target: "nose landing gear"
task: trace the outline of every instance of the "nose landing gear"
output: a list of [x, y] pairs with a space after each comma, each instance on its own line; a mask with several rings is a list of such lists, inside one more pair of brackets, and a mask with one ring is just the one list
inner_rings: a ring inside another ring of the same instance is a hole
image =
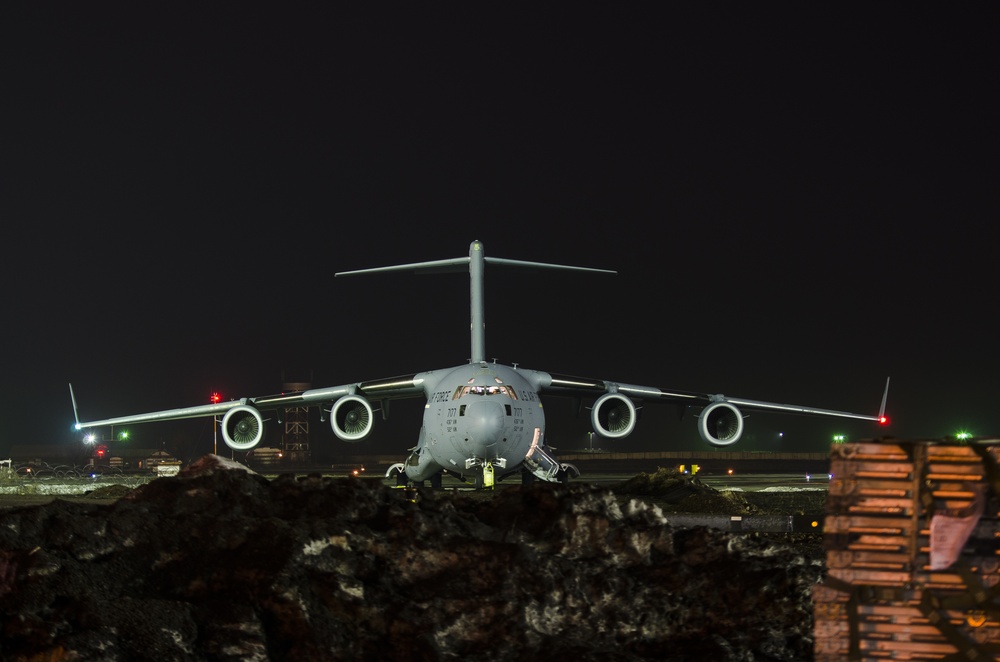
[[475, 477], [475, 489], [479, 490], [484, 489], [494, 490], [495, 481], [494, 468], [491, 462], [485, 462], [482, 468], [482, 472]]

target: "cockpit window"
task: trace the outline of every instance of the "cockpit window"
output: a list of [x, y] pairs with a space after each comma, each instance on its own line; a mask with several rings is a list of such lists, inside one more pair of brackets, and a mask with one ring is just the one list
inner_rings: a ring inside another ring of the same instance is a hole
[[490, 386], [468, 385], [457, 388], [452, 400], [458, 399], [466, 395], [491, 396], [503, 396], [517, 401], [517, 395], [513, 388], [504, 385]]

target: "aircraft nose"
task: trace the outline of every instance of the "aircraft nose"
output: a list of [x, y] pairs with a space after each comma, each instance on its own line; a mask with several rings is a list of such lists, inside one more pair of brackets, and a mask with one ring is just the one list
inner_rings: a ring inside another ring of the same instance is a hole
[[481, 401], [469, 405], [466, 409], [465, 415], [470, 441], [487, 446], [497, 443], [501, 438], [504, 427], [504, 409], [502, 405], [495, 402]]

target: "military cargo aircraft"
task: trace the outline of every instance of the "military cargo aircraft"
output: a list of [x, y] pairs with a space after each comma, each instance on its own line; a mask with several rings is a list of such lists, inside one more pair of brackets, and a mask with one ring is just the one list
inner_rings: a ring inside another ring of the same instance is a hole
[[887, 423], [884, 413], [888, 379], [879, 414], [870, 415], [624, 383], [617, 381], [561, 375], [485, 360], [484, 265], [616, 274], [609, 270], [487, 257], [482, 242], [472, 241], [468, 255], [457, 258], [335, 273], [339, 277], [385, 272], [468, 271], [471, 279], [471, 358], [463, 364], [419, 373], [340, 385], [85, 422], [76, 421], [77, 429], [221, 415], [220, 433], [225, 443], [235, 451], [250, 451], [265, 437], [265, 412], [317, 406], [338, 438], [351, 444], [364, 440], [374, 428], [376, 407], [386, 412], [390, 400], [422, 397], [426, 402], [416, 444], [404, 461], [392, 466], [387, 475], [401, 484], [440, 486], [444, 473], [481, 488], [514, 474], [521, 474], [523, 481], [563, 482], [579, 474], [573, 466], [560, 462], [546, 444], [543, 396], [567, 396], [589, 403], [589, 418], [595, 434], [608, 439], [623, 439], [635, 430], [638, 409], [644, 405], [666, 403], [697, 411], [700, 438], [713, 446], [729, 446], [740, 440], [744, 430], [744, 411], [765, 411], [839, 417]]

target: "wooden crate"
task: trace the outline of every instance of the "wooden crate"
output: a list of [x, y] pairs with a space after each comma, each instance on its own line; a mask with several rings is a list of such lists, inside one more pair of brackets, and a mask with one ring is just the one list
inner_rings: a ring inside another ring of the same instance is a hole
[[831, 451], [830, 482], [823, 533], [826, 556], [826, 577], [813, 591], [815, 660], [1000, 660], [1000, 440], [978, 440], [968, 445], [944, 442], [887, 440], [834, 445]]

